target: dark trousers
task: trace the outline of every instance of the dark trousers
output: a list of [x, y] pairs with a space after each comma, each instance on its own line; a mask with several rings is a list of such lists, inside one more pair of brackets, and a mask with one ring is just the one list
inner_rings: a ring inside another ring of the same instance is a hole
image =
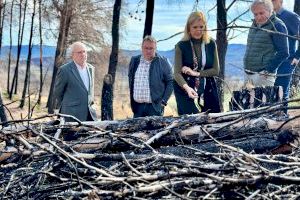
[[[92, 116], [88, 110], [87, 115], [84, 120], [81, 121], [94, 121], [94, 118], [93, 120]], [[76, 122], [76, 120], [73, 120], [75, 119], [69, 117], [65, 117], [65, 121], [68, 122]]]
[[290, 64], [291, 62], [291, 60], [289, 59], [285, 61], [280, 66], [277, 71], [277, 75], [274, 86], [282, 86], [283, 90], [283, 99], [288, 101], [289, 95], [290, 84], [292, 79], [292, 75], [294, 71], [295, 67]]
[[183, 90], [178, 84], [174, 82], [174, 90], [175, 98], [177, 103], [177, 107], [178, 115], [189, 114], [195, 114], [200, 112], [196, 106], [194, 100], [194, 99], [189, 98], [189, 97], [185, 91], [183, 91]]
[[140, 117], [153, 116], [162, 116], [162, 113], [159, 112], [155, 110], [152, 104], [150, 103], [136, 103], [136, 110], [135, 108], [136, 112], [134, 114], [134, 118]]
[[[292, 78], [292, 75], [294, 71], [295, 67], [290, 64], [291, 62], [291, 60], [289, 59], [285, 61], [280, 65], [280, 66], [277, 71], [277, 76], [274, 85], [277, 86], [282, 86], [283, 90], [283, 100], [286, 101], [289, 99], [289, 94], [290, 86]], [[287, 110], [285, 110], [285, 113], [287, 113]], [[287, 106], [287, 102], [286, 105], [284, 106]]]
[[93, 119], [91, 114], [89, 113], [91, 112], [88, 112], [87, 121], [94, 121], [94, 119]]

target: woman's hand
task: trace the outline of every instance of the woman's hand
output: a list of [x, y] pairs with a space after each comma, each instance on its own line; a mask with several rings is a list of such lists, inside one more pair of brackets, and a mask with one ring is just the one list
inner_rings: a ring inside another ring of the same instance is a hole
[[299, 64], [299, 59], [294, 58], [291, 63], [291, 65], [296, 66]]
[[198, 94], [194, 89], [190, 87], [186, 84], [184, 84], [183, 87], [184, 89], [187, 93], [189, 97], [193, 99], [198, 98]]
[[191, 67], [183, 66], [181, 71], [182, 71], [183, 74], [186, 74], [192, 76], [196, 76], [196, 77], [200, 76], [200, 72], [195, 71], [190, 68]]

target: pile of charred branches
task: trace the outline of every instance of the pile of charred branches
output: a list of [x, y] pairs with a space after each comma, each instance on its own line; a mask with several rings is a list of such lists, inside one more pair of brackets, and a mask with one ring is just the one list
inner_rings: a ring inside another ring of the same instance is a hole
[[282, 106], [278, 106], [259, 108], [252, 110], [213, 114], [204, 113], [195, 115], [176, 117], [152, 117], [104, 122], [83, 122], [65, 123], [61, 120], [53, 120], [46, 123], [40, 123], [37, 119], [14, 121], [8, 122], [9, 126], [2, 129], [0, 135], [1, 144], [0, 159], [0, 195], [2, 199], [153, 199], [232, 199], [236, 198], [255, 199], [291, 199], [300, 197], [300, 160], [298, 146], [298, 139], [300, 128], [295, 121], [299, 120], [299, 116], [295, 116], [284, 122], [279, 122], [269, 118], [272, 114], [273, 118]]

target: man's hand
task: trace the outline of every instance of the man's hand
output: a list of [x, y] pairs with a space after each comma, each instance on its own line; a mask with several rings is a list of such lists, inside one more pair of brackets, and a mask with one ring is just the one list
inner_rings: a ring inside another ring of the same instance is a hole
[[161, 106], [164, 107], [167, 105], [167, 102], [164, 100], [161, 101]]
[[183, 66], [181, 72], [182, 70], [182, 73], [192, 76], [196, 76], [196, 77], [200, 76], [200, 72], [195, 71], [190, 68], [186, 66]]
[[260, 76], [265, 76], [263, 77], [267, 78], [271, 76], [273, 77], [277, 75], [272, 73], [271, 73], [265, 70], [260, 72], [259, 73]]

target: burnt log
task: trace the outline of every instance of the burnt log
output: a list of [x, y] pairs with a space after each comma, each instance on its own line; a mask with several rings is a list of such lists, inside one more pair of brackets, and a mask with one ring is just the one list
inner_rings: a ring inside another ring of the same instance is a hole
[[[228, 198], [232, 199], [244, 197], [254, 198], [259, 194], [270, 199], [293, 198], [300, 195], [296, 192], [293, 197], [290, 192], [286, 192], [286, 188], [296, 191], [300, 191], [300, 174], [298, 169], [300, 165], [299, 141], [300, 125], [279, 122], [268, 118], [268, 114], [281, 109], [280, 105], [265, 107], [225, 113], [204, 113], [175, 117], [150, 117], [124, 120], [120, 121], [84, 122], [65, 123], [61, 121], [34, 124], [27, 123], [6, 127], [0, 130], [0, 138], [4, 147], [0, 149], [0, 192], [3, 199], [37, 199], [52, 198], [61, 199], [65, 198], [102, 199], [161, 199], [167, 197], [173, 199], [217, 199]], [[281, 155], [288, 152], [290, 155]]]
[[[0, 137], [6, 147], [0, 149], [0, 192], [2, 199], [77, 199], [162, 199], [166, 198], [173, 199], [234, 199], [239, 198], [296, 199], [300, 194], [300, 177], [299, 168], [300, 164], [299, 139], [300, 126], [293, 124], [286, 124], [266, 118], [265, 114], [278, 110], [280, 106], [224, 113], [210, 114], [203, 113], [196, 115], [176, 117], [161, 117], [141, 118], [110, 122], [40, 123], [6, 127], [0, 130]], [[282, 153], [283, 148], [290, 155], [272, 155], [276, 153]]]
[[[235, 120], [235, 123], [230, 122], [223, 122], [219, 119], [220, 123], [210, 124], [206, 122], [211, 121], [215, 121], [212, 116], [208, 121], [208, 116], [200, 115], [184, 116], [182, 121], [178, 118], [166, 127], [160, 127], [157, 129], [140, 131], [128, 133], [126, 127], [124, 132], [120, 129], [116, 132], [109, 130], [98, 131], [97, 127], [85, 126], [80, 127], [76, 126], [74, 127], [66, 125], [62, 129], [58, 125], [61, 137], [65, 139], [65, 135], [70, 135], [74, 134], [76, 136], [69, 140], [65, 140], [57, 145], [67, 144], [67, 152], [71, 149], [77, 152], [90, 153], [94, 152], [113, 153], [128, 151], [140, 151], [144, 149], [150, 150], [154, 148], [154, 151], [165, 146], [192, 145], [197, 144], [199, 149], [215, 152], [220, 150], [216, 144], [212, 145], [213, 143], [211, 136], [218, 140], [233, 146], [238, 147], [246, 151], [253, 151], [261, 153], [269, 152], [274, 149], [279, 149], [282, 145], [291, 143], [298, 138], [298, 130], [294, 127], [291, 133], [287, 126], [280, 130], [286, 130], [287, 134], [283, 137], [280, 131], [276, 131], [283, 123], [262, 117], [255, 119], [244, 119], [239, 122]], [[32, 137], [26, 140], [18, 135], [13, 137], [18, 142], [15, 144], [11, 144], [11, 146], [24, 146], [25, 150], [19, 150], [9, 151], [5, 149], [1, 152], [0, 161], [6, 160], [15, 154], [27, 155], [31, 154], [35, 156], [39, 155], [36, 151], [33, 144], [39, 141], [43, 141], [44, 135], [37, 131], [39, 127], [34, 128], [36, 129], [31, 129], [32, 133], [28, 134], [26, 130], [17, 129]], [[51, 146], [53, 144], [41, 143], [44, 151], [52, 151]], [[46, 128], [48, 137], [59, 138], [55, 137], [57, 132], [49, 133], [50, 130], [54, 130], [52, 125], [49, 129]], [[4, 136], [11, 136], [14, 130], [6, 130]], [[126, 126], [128, 126], [130, 120], [126, 120]], [[193, 119], [190, 124], [186, 119]], [[207, 120], [195, 120], [199, 118]], [[43, 133], [47, 133], [46, 132], [43, 128]], [[262, 148], [260, 145], [266, 145]], [[143, 121], [141, 118], [137, 120]], [[135, 123], [135, 120], [130, 121]], [[230, 113], [234, 116], [237, 115]], [[1, 137], [4, 139], [7, 137]]]

